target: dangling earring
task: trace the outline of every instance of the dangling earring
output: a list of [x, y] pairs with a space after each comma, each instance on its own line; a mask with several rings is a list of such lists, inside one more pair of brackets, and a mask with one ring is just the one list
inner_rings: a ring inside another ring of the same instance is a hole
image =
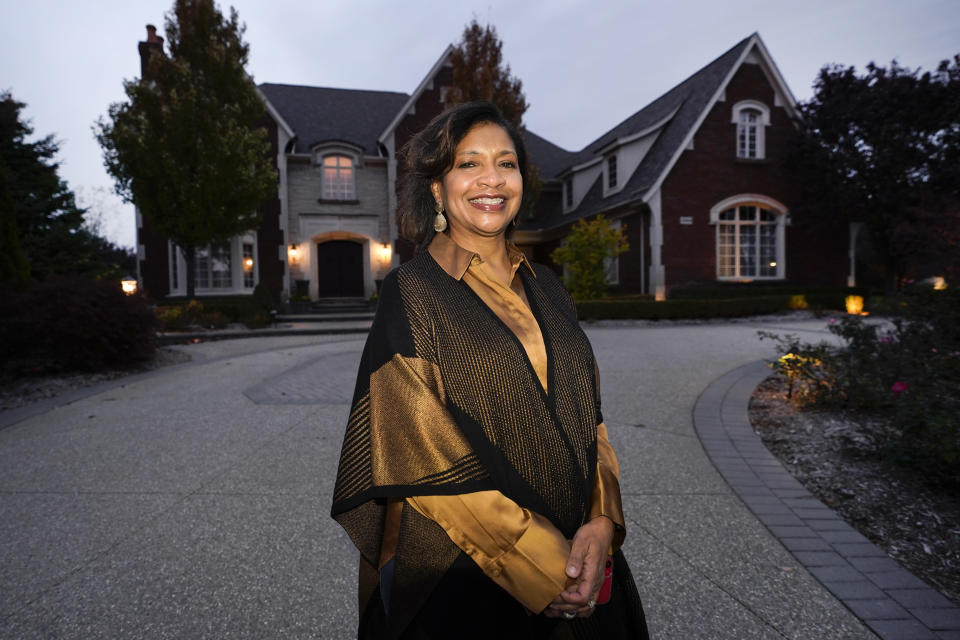
[[443, 232], [447, 227], [447, 222], [446, 218], [443, 214], [443, 207], [441, 202], [437, 201], [435, 205], [436, 214], [433, 225], [434, 229], [437, 233]]

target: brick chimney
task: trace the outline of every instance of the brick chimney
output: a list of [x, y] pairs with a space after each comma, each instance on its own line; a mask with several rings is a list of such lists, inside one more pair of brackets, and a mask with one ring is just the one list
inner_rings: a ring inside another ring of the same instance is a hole
[[157, 30], [154, 25], [146, 24], [147, 36], [146, 41], [141, 41], [138, 46], [141, 62], [141, 78], [146, 78], [148, 74], [148, 67], [150, 56], [156, 54], [163, 55], [163, 45], [164, 39], [156, 34]]

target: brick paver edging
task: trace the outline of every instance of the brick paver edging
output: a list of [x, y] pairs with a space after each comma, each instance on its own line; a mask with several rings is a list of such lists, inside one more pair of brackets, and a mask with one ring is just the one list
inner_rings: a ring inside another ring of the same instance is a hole
[[734, 369], [713, 382], [699, 397], [694, 409], [694, 423], [699, 438], [713, 464], [740, 498], [807, 570], [883, 640], [929, 639], [960, 639], [960, 609], [935, 590], [906, 570], [806, 490], [769, 451], [749, 424], [748, 405], [753, 389], [771, 373], [766, 362], [760, 361]]

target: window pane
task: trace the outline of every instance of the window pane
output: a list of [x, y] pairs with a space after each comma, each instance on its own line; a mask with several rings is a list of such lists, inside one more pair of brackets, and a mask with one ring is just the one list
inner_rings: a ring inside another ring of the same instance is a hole
[[209, 276], [210, 260], [210, 253], [207, 247], [197, 248], [195, 254], [195, 267], [196, 271], [195, 284], [195, 288], [209, 288], [210, 284]]
[[752, 277], [757, 275], [756, 250], [756, 227], [752, 225], [743, 225], [739, 227], [740, 232], [739, 236], [740, 250], [739, 255], [740, 261], [740, 271], [738, 275], [742, 277]]
[[719, 276], [724, 277], [733, 277], [737, 275], [736, 270], [735, 238], [736, 226], [728, 224], [720, 224], [718, 231], [718, 261], [719, 259], [718, 272]]
[[761, 276], [775, 277], [777, 274], [777, 261], [776, 234], [777, 228], [775, 224], [764, 224], [759, 227], [760, 241], [759, 256]]
[[245, 288], [252, 288], [255, 286], [254, 277], [254, 265], [255, 267], [253, 252], [254, 247], [252, 243], [243, 243], [243, 263], [244, 285]]
[[210, 268], [210, 278], [211, 288], [230, 288], [232, 284], [231, 262], [230, 247], [224, 244], [214, 246], [211, 251]]
[[174, 290], [179, 289], [178, 258], [176, 245], [171, 243], [170, 248], [171, 281], [171, 289]]
[[760, 220], [767, 222], [776, 222], [776, 214], [769, 210], [761, 209], [760, 212]]
[[730, 209], [720, 213], [719, 218], [721, 220], [735, 220], [736, 213], [736, 209]]
[[739, 219], [743, 221], [752, 221], [756, 220], [757, 208], [752, 206], [740, 206], [739, 209]]
[[617, 156], [610, 156], [608, 159], [608, 188], [616, 187], [617, 183]]

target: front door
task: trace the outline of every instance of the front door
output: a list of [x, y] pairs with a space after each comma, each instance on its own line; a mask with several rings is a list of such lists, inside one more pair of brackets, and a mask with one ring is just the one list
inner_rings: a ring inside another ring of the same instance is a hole
[[327, 297], [364, 297], [363, 274], [363, 245], [357, 242], [337, 240], [317, 244], [318, 282], [318, 296], [322, 298]]

